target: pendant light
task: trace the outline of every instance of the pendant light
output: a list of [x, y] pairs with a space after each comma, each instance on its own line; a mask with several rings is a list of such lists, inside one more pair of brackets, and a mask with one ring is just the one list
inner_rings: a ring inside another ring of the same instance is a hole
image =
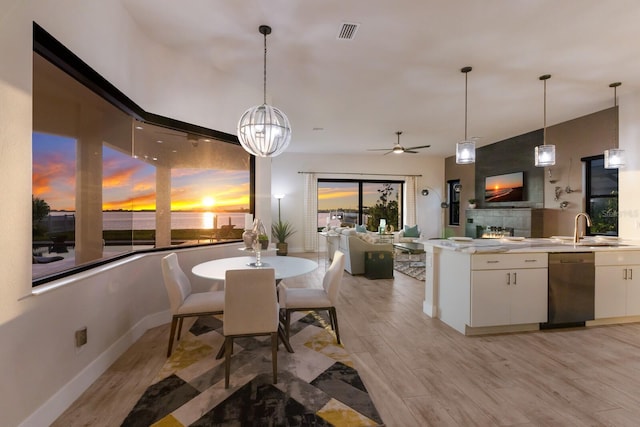
[[535, 148], [535, 166], [540, 167], [551, 166], [555, 165], [555, 145], [547, 145], [546, 142], [547, 141], [546, 134], [546, 81], [552, 76], [548, 74], [539, 77], [539, 79], [543, 81], [544, 85], [544, 89], [543, 126], [543, 145], [537, 146]]
[[[604, 167], [607, 169], [623, 168], [625, 165], [625, 161], [624, 150], [619, 148], [613, 148], [604, 151]], [[618, 123], [619, 119], [618, 109], [615, 110], [614, 138], [613, 143], [614, 147], [619, 145]], [[621, 84], [621, 82], [610, 83], [609, 87], [614, 88], [614, 107], [617, 107], [617, 101], [616, 90]]]
[[288, 147], [291, 137], [291, 129], [289, 121], [287, 117], [283, 112], [276, 108], [266, 104], [266, 63], [267, 53], [266, 36], [271, 33], [271, 27], [265, 25], [261, 25], [258, 30], [264, 37], [264, 69], [263, 73], [264, 93], [264, 104], [250, 108], [241, 117], [237, 126], [237, 131], [239, 142], [244, 149], [251, 154], [258, 157], [271, 157], [279, 155]]
[[467, 87], [468, 73], [472, 71], [472, 67], [468, 66], [461, 69], [460, 71], [465, 74], [465, 123], [464, 140], [456, 144], [456, 164], [470, 164], [475, 162], [475, 141], [467, 139]]

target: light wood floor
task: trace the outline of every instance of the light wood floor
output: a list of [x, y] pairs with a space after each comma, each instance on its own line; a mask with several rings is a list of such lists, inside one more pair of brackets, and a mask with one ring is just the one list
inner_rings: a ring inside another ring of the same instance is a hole
[[[634, 324], [466, 338], [440, 322], [422, 314], [423, 284], [396, 271], [394, 280], [371, 280], [345, 273], [338, 310], [339, 323], [343, 342], [354, 358], [358, 369], [386, 425], [404, 427], [415, 426], [638, 426], [640, 418], [640, 324]], [[149, 331], [133, 346], [79, 399], [57, 420], [54, 426], [115, 426], [120, 424], [166, 359], [165, 355], [168, 324]], [[302, 286], [311, 281], [318, 285], [324, 271], [323, 263], [320, 268], [310, 275], [286, 281], [289, 286]]]

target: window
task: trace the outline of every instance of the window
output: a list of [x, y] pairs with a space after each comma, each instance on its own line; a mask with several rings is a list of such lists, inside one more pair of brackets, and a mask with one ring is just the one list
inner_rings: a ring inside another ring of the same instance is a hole
[[[141, 250], [151, 250], [162, 247], [201, 244], [241, 239], [247, 213], [251, 212], [252, 160], [239, 144], [217, 137], [215, 132], [152, 115], [155, 123], [150, 123], [139, 115], [133, 116], [110, 103], [34, 51], [33, 58], [33, 133], [32, 139], [33, 261], [33, 286]], [[180, 126], [164, 126], [166, 122]]]
[[585, 193], [586, 203], [586, 212], [591, 218], [592, 222], [592, 226], [588, 228], [588, 235], [618, 235], [618, 169], [604, 169], [604, 157], [603, 155], [582, 159], [585, 164], [586, 189]]
[[329, 225], [353, 227], [364, 223], [369, 231], [377, 231], [381, 219], [385, 219], [387, 224], [398, 230], [402, 225], [402, 214], [403, 192], [403, 181], [341, 180], [318, 179], [318, 227], [322, 228]]
[[449, 216], [449, 225], [460, 225], [460, 180], [447, 180], [448, 194]]

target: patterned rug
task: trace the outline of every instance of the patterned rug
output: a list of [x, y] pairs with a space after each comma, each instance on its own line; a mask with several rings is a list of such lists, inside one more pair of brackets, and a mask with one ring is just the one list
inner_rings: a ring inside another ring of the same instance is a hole
[[425, 280], [425, 269], [424, 254], [413, 254], [411, 255], [399, 252], [396, 252], [394, 262], [394, 268], [395, 270], [414, 278], [418, 280]]
[[154, 426], [159, 427], [206, 426], [381, 426], [383, 423], [346, 350], [336, 342], [327, 320], [313, 313], [298, 313], [292, 320], [290, 341], [295, 353], [289, 353], [280, 345], [278, 355], [278, 384], [272, 384], [270, 337], [241, 338], [234, 340], [229, 390], [224, 388], [224, 358], [216, 361], [215, 356], [223, 341], [221, 320], [215, 317], [199, 317], [188, 332], [184, 332], [179, 344], [156, 377], [124, 421], [122, 426]]

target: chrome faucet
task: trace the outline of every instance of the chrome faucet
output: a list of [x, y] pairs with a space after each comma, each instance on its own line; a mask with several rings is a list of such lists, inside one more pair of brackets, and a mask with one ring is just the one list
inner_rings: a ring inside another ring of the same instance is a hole
[[581, 212], [575, 216], [574, 233], [573, 240], [574, 244], [579, 242], [578, 225], [578, 224], [580, 216], [584, 216], [586, 221], [586, 226], [590, 226], [593, 224], [592, 223], [591, 219], [587, 213]]

